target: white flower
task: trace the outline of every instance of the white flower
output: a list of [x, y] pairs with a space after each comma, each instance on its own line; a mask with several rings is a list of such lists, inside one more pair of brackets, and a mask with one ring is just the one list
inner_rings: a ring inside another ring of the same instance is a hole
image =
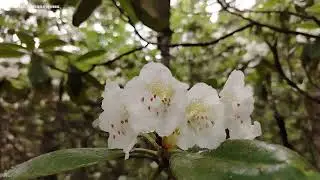
[[210, 86], [204, 83], [197, 83], [188, 91], [187, 96], [188, 102], [186, 108], [185, 116], [185, 120], [182, 125], [174, 134], [178, 134], [177, 144], [180, 148], [185, 150], [197, 144], [199, 147], [213, 149], [220, 145], [226, 138], [224, 125], [223, 118], [223, 105], [220, 103], [217, 91]]
[[137, 136], [139, 134], [134, 132], [129, 125], [129, 115], [123, 102], [123, 90], [115, 83], [107, 83], [103, 95], [103, 100], [102, 105], [103, 111], [97, 120], [92, 123], [94, 127], [98, 126], [103, 131], [109, 132], [108, 144], [108, 148], [113, 149], [122, 149], [126, 154], [125, 159], [128, 159], [130, 150], [132, 149], [136, 142]]
[[160, 63], [150, 62], [143, 67], [138, 76], [129, 81], [125, 87], [126, 105], [130, 115], [129, 119], [129, 123], [136, 132], [151, 132], [156, 131], [159, 136], [169, 136], [183, 119], [186, 100], [186, 93], [188, 86], [187, 84], [180, 82], [173, 77], [169, 69]]
[[254, 101], [252, 89], [250, 86], [245, 86], [244, 78], [244, 74], [240, 71], [234, 70], [230, 75], [226, 83], [220, 93], [221, 100], [224, 104], [225, 108], [224, 109], [226, 128], [228, 128], [230, 135], [230, 139], [253, 139], [256, 137], [261, 135], [261, 128], [260, 123], [256, 121], [252, 124], [250, 116], [253, 111], [254, 107]]

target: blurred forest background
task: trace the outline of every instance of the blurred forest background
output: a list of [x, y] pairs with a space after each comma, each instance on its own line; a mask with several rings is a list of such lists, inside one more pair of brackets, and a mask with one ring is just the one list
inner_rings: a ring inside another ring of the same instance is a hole
[[[106, 81], [116, 81], [122, 85], [129, 79], [137, 75], [143, 65], [149, 61], [160, 61], [169, 66], [173, 73], [179, 80], [193, 84], [197, 82], [205, 82], [217, 89], [221, 89], [229, 73], [234, 69], [245, 71], [247, 83], [254, 87], [255, 97], [255, 109], [251, 119], [261, 122], [263, 135], [260, 140], [283, 145], [299, 153], [320, 170], [320, 0], [172, 0], [81, 0], [0, 0], [0, 87], [0, 172], [38, 155], [60, 149], [80, 147], [107, 147], [107, 134], [93, 128], [91, 124], [98, 116], [101, 111], [101, 95]], [[142, 159], [132, 159], [125, 161], [109, 161], [92, 167], [43, 178], [47, 180], [67, 179], [74, 180], [101, 179], [151, 179], [158, 171], [157, 163]], [[6, 1], [21, 4], [12, 8], [5, 7]], [[157, 178], [166, 180], [166, 174], [162, 173]], [[140, 139], [139, 146], [146, 146], [144, 140]], [[56, 5], [48, 8], [33, 5]]]

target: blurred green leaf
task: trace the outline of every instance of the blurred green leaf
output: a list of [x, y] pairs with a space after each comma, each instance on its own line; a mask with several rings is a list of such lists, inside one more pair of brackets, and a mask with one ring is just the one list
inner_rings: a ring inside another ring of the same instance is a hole
[[68, 57], [75, 54], [73, 54], [73, 53], [61, 50], [50, 50], [48, 51], [43, 51], [46, 53], [51, 55], [52, 56], [59, 56]]
[[22, 50], [26, 49], [26, 48], [20, 45], [13, 43], [0, 43], [0, 50], [2, 51], [9, 50], [7, 49], [12, 50]]
[[1, 49], [0, 47], [0, 58], [18, 58], [26, 54], [24, 53], [26, 52], [22, 52], [18, 50], [8, 49]]
[[123, 156], [123, 152], [116, 150], [110, 150], [106, 148], [78, 148], [74, 149], [70, 149], [60, 150], [39, 156], [32, 159], [16, 166], [11, 169], [3, 174], [9, 179], [29, 179], [38, 177], [43, 176], [55, 174], [83, 167], [89, 166], [105, 161], [119, 158]]
[[79, 57], [78, 57], [76, 61], [79, 62], [87, 61], [93, 58], [99, 57], [105, 54], [106, 52], [107, 51], [102, 49], [100, 50], [96, 50], [90, 51], [84, 54]]
[[52, 49], [56, 47], [63, 46], [67, 44], [68, 43], [60, 39], [55, 39], [57, 38], [53, 39], [46, 40], [40, 43], [39, 48], [49, 50], [47, 49]]
[[135, 23], [139, 20], [138, 19], [133, 8], [132, 1], [130, 0], [119, 0], [121, 8], [125, 11], [130, 18], [133, 23]]
[[73, 15], [72, 23], [74, 26], [78, 26], [87, 19], [89, 18], [89, 17], [97, 7], [101, 5], [102, 1], [103, 0], [90, 0], [92, 1], [85, 0], [81, 0], [75, 11], [75, 13]]
[[320, 14], [320, 3], [316, 3], [312, 6], [307, 8], [306, 11], [310, 13]]
[[168, 0], [133, 0], [132, 3], [135, 13], [139, 19], [140, 20], [147, 26], [156, 31], [160, 32], [169, 29], [169, 24], [170, 24], [169, 20], [170, 16], [170, 1]]
[[79, 69], [72, 65], [69, 66], [69, 71], [67, 83], [67, 91], [71, 99], [76, 102], [81, 102], [87, 97], [85, 97], [83, 89], [84, 89], [83, 77], [81, 73], [83, 72], [79, 70]]
[[268, 144], [260, 141], [246, 140], [228, 140], [223, 143], [215, 150], [200, 153], [180, 152], [174, 153], [170, 159], [170, 165], [174, 174], [177, 179], [191, 180], [208, 180], [206, 179], [217, 180], [231, 179], [240, 180], [252, 180], [256, 179], [263, 180], [274, 180], [278, 179], [285, 180], [302, 180], [309, 179], [315, 180], [320, 177], [319, 173], [305, 160], [295, 152], [281, 146]]
[[42, 85], [41, 84], [48, 82], [50, 79], [49, 73], [48, 72], [48, 68], [45, 64], [44, 61], [45, 61], [43, 57], [39, 55], [35, 54], [32, 54], [31, 59], [31, 61], [28, 68], [28, 76], [31, 82], [34, 87], [38, 87]]
[[86, 81], [87, 81], [96, 87], [97, 89], [104, 90], [104, 86], [94, 77], [90, 74], [86, 74], [84, 77]]
[[17, 33], [17, 35], [22, 43], [25, 43], [27, 47], [27, 49], [32, 50], [35, 48], [35, 42], [33, 36], [25, 32], [21, 32], [21, 31]]

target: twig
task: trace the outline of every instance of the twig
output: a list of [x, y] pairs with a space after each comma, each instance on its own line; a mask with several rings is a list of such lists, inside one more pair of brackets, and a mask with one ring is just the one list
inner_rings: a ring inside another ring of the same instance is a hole
[[149, 44], [144, 45], [146, 46], [141, 46], [128, 51], [122, 54], [121, 54], [114, 58], [108, 61], [102, 63], [94, 64], [88, 70], [80, 72], [70, 72], [66, 70], [61, 69], [52, 64], [47, 64], [49, 67], [63, 73], [79, 75], [84, 75], [90, 72], [96, 68], [94, 67], [101, 66], [108, 66], [115, 62], [116, 61], [124, 57], [125, 56], [129, 55], [138, 51], [140, 51], [146, 48]]
[[280, 62], [280, 60], [278, 55], [277, 46], [277, 41], [273, 46], [270, 42], [266, 41], [273, 55], [275, 66], [278, 72], [281, 76], [287, 83], [289, 85], [296, 90], [301, 94], [308, 98], [309, 99], [318, 103], [319, 105], [320, 103], [320, 99], [316, 98], [315, 98], [310, 95], [305, 91], [301, 89], [298, 85], [288, 78], [284, 72], [284, 71]]
[[[288, 136], [285, 124], [284, 118], [278, 111], [276, 107], [276, 105], [277, 104], [273, 103], [273, 107], [274, 115], [273, 115], [276, 120], [279, 130], [279, 131], [283, 145], [286, 147], [291, 149], [294, 150], [293, 146], [289, 143]], [[274, 103], [274, 100], [273, 101]]]
[[232, 36], [237, 33], [242, 31], [253, 26], [254, 24], [255, 23], [251, 23], [247, 24], [227, 34], [217, 39], [215, 39], [211, 41], [206, 42], [192, 43], [184, 43], [170, 44], [169, 47], [176, 47], [181, 46], [186, 47], [205, 46], [213, 45], [219, 43], [220, 41]]
[[[250, 23], [237, 29], [217, 39], [211, 40], [213, 41], [194, 43], [177, 43], [169, 44], [168, 46], [169, 48], [180, 47], [200, 47], [213, 45], [219, 42], [220, 41], [225, 39], [233, 35], [238, 32], [242, 31], [253, 26], [254, 24], [255, 23]], [[161, 43], [153, 42], [150, 41], [143, 37], [136, 28], [133, 22], [130, 17], [126, 15], [122, 8], [118, 6], [115, 0], [112, 0], [112, 1], [115, 6], [119, 11], [119, 12], [127, 18], [126, 22], [130, 24], [134, 29], [135, 34], [143, 41], [153, 45], [161, 45]]]
[[229, 8], [233, 9], [237, 11], [238, 10], [233, 7], [229, 6], [229, 4], [225, 3], [224, 3], [220, 0], [218, 0], [218, 1], [225, 11], [231, 14], [241, 18], [257, 26], [264, 27], [280, 33], [288, 34], [301, 35], [312, 38], [316, 38], [316, 39], [320, 38], [320, 36], [315, 35], [302, 32], [290, 30], [288, 29], [283, 29], [279, 27], [267, 24], [264, 24], [250, 18], [246, 17], [241, 14], [231, 11], [227, 8]]
[[246, 12], [250, 13], [254, 13], [269, 14], [274, 14], [289, 15], [298, 17], [304, 19], [306, 19], [314, 21], [316, 24], [320, 26], [320, 19], [317, 19], [315, 16], [311, 16], [298, 13], [285, 10], [286, 11], [272, 10], [262, 10], [258, 11], [254, 10], [241, 10], [234, 7], [232, 7], [228, 6], [231, 8], [237, 11], [237, 12], [246, 13]]

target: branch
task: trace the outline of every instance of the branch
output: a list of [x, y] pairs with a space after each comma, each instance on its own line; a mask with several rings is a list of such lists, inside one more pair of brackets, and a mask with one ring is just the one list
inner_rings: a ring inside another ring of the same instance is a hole
[[249, 12], [247, 13], [252, 13], [269, 14], [274, 14], [289, 15], [298, 17], [304, 19], [312, 20], [313, 21], [318, 25], [320, 26], [320, 19], [318, 19], [314, 16], [311, 16], [298, 13], [289, 11], [270, 10], [263, 10], [259, 11], [251, 10], [241, 10], [234, 7], [229, 7], [239, 12], [244, 13]]
[[273, 46], [270, 42], [266, 41], [273, 55], [275, 66], [278, 72], [281, 76], [287, 83], [289, 85], [307, 98], [320, 104], [320, 99], [316, 98], [315, 98], [310, 95], [305, 91], [301, 89], [298, 85], [288, 78], [284, 72], [284, 71], [280, 62], [280, 61], [277, 49], [277, 44], [276, 42]]
[[112, 2], [116, 8], [117, 8], [121, 15], [125, 16], [127, 19], [128, 20], [122, 19], [126, 22], [132, 26], [136, 35], [143, 41], [148, 43], [149, 44], [157, 45], [159, 43], [155, 42], [152, 42], [143, 37], [136, 28], [131, 18], [126, 14], [122, 8], [118, 5], [117, 4], [116, 0], [112, 0]]
[[279, 131], [283, 145], [286, 147], [291, 149], [294, 150], [293, 146], [289, 143], [288, 136], [285, 124], [284, 117], [282, 116], [281, 115], [278, 111], [274, 102], [273, 107], [274, 115], [273, 115], [276, 120], [279, 130]]
[[288, 29], [283, 29], [279, 27], [267, 24], [264, 24], [250, 18], [246, 17], [241, 14], [228, 10], [228, 8], [230, 8], [236, 11], [240, 11], [233, 7], [229, 6], [229, 4], [221, 2], [221, 0], [218, 0], [218, 1], [223, 8], [223, 10], [224, 10], [231, 14], [241, 18], [257, 26], [264, 27], [277, 32], [287, 34], [302, 35], [307, 37], [319, 39], [320, 37], [320, 36], [315, 35], [302, 32], [290, 30]]
[[219, 43], [220, 41], [232, 36], [237, 33], [242, 31], [253, 26], [254, 24], [255, 23], [250, 23], [237, 29], [217, 39], [212, 40], [212, 41], [205, 42], [193, 43], [184, 43], [170, 44], [169, 47], [176, 47], [180, 46], [185, 47], [192, 47], [199, 46], [197, 47], [208, 46], [213, 45]]
[[138, 51], [140, 51], [146, 48], [149, 44], [144, 45], [146, 46], [141, 46], [128, 51], [122, 54], [121, 54], [114, 58], [108, 61], [102, 63], [94, 64], [91, 67], [91, 68], [85, 71], [79, 72], [70, 72], [66, 70], [61, 69], [57, 67], [52, 64], [47, 64], [49, 67], [63, 73], [79, 75], [84, 75], [92, 71], [98, 66], [108, 66], [115, 62], [116, 61], [124, 57], [125, 56], [129, 55]]
[[[236, 33], [244, 30], [253, 26], [254, 24], [255, 23], [250, 23], [246, 25], [237, 29], [234, 31], [217, 39], [208, 42], [190, 43], [179, 43], [169, 44], [168, 46], [169, 48], [180, 47], [200, 47], [213, 45], [219, 42], [220, 41], [225, 39], [231, 36]], [[126, 15], [123, 9], [119, 6], [117, 4], [115, 0], [112, 0], [112, 1], [114, 5], [119, 11], [121, 14], [127, 18], [126, 22], [130, 24], [134, 29], [135, 34], [143, 41], [153, 45], [161, 45], [161, 43], [153, 42], [150, 41], [143, 37], [136, 28], [133, 22], [130, 18], [130, 17]]]

